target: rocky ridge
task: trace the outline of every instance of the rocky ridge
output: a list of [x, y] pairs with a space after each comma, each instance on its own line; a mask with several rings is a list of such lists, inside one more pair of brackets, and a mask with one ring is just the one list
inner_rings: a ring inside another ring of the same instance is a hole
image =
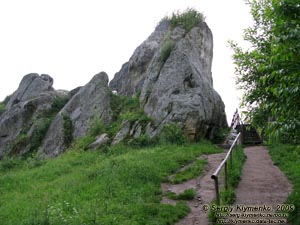
[[[104, 145], [117, 144], [125, 140], [129, 141], [143, 137], [148, 137], [152, 138], [160, 135], [165, 125], [176, 122], [190, 140], [198, 140], [202, 138], [212, 139], [218, 129], [227, 127], [224, 105], [218, 93], [213, 89], [213, 85], [211, 69], [213, 53], [213, 43], [212, 34], [206, 23], [201, 21], [189, 31], [180, 25], [173, 28], [169, 20], [165, 19], [158, 25], [153, 33], [141, 44], [108, 85], [108, 77], [106, 73], [102, 72], [94, 76], [85, 86], [77, 88], [69, 92], [56, 90], [52, 87], [53, 79], [47, 75], [29, 74], [24, 77], [15, 93], [5, 103], [5, 111], [0, 114], [0, 157], [7, 155], [20, 155], [37, 153], [41, 158], [54, 157], [62, 153], [75, 141], [90, 135], [91, 126], [99, 122], [106, 128], [97, 133], [90, 142], [89, 148], [96, 149]], [[127, 96], [128, 102], [137, 101], [133, 107], [125, 107], [123, 96]], [[117, 91], [117, 95], [111, 91]]]

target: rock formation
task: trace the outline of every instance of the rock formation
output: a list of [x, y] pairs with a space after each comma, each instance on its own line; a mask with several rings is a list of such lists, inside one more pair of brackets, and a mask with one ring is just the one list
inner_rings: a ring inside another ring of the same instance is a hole
[[177, 122], [183, 129], [186, 135], [192, 140], [199, 139], [204, 137], [212, 139], [216, 130], [227, 126], [226, 117], [224, 109], [224, 105], [218, 93], [213, 89], [213, 85], [211, 69], [213, 53], [213, 41], [212, 34], [205, 22], [201, 22], [191, 30], [187, 32], [183, 27], [179, 26], [172, 28], [167, 20], [163, 20], [149, 38], [139, 46], [130, 59], [128, 63], [124, 64], [120, 72], [116, 73], [115, 78], [110, 82], [110, 87], [118, 91], [119, 94], [130, 95], [136, 94], [140, 91], [140, 102], [146, 114], [154, 120], [154, 125], [148, 127], [147, 132], [150, 138], [160, 133], [165, 124], [172, 122]]
[[54, 119], [50, 127], [42, 144], [42, 146], [39, 152], [41, 157], [50, 156], [56, 156], [65, 150], [73, 139], [77, 139], [86, 135], [90, 126], [94, 119], [101, 119], [106, 124], [110, 122], [111, 116], [110, 101], [109, 101], [111, 92], [108, 87], [108, 77], [106, 73], [102, 72], [93, 77], [91, 81], [79, 89]]
[[36, 132], [39, 129], [46, 129], [45, 125], [47, 118], [52, 111], [51, 110], [56, 99], [68, 98], [68, 92], [56, 91], [52, 88], [53, 80], [49, 75], [27, 74], [22, 80], [17, 90], [10, 96], [8, 101], [6, 104], [4, 113], [0, 115], [0, 159], [6, 154], [11, 155], [23, 155], [37, 147], [32, 145], [38, 145], [43, 137], [37, 137]]
[[141, 91], [144, 81], [147, 76], [147, 70], [155, 54], [160, 48], [160, 44], [163, 40], [168, 32], [169, 22], [165, 20], [159, 24], [156, 28], [154, 32], [135, 50], [129, 61], [124, 64], [119, 72], [115, 74], [114, 78], [109, 85], [112, 90], [116, 90], [119, 94], [128, 96], [132, 96]]
[[[224, 105], [218, 93], [214, 90], [211, 69], [213, 53], [213, 43], [212, 32], [203, 20], [188, 30], [184, 26], [172, 24], [169, 19], [163, 19], [155, 30], [134, 52], [129, 61], [125, 63], [108, 86], [108, 77], [106, 73], [102, 72], [94, 76], [90, 82], [69, 92], [53, 90], [53, 79], [47, 75], [29, 74], [24, 77], [15, 93], [1, 105], [2, 109], [0, 115], [0, 158], [6, 155], [38, 153], [41, 158], [54, 157], [63, 152], [76, 140], [90, 134], [91, 126], [99, 120], [106, 128], [93, 136], [91, 141], [87, 147], [96, 149], [104, 145], [117, 144], [125, 140], [129, 142], [140, 137], [144, 138], [158, 136], [166, 124], [175, 122], [180, 126], [189, 139], [196, 140], [203, 138], [212, 139], [218, 129], [227, 127]], [[117, 91], [118, 95], [114, 95], [112, 91]], [[6, 105], [3, 113], [3, 105]]]

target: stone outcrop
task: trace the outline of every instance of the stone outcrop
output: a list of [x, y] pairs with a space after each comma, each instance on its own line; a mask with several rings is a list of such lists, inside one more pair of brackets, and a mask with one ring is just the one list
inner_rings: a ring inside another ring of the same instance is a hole
[[[227, 127], [224, 105], [221, 98], [214, 89], [211, 69], [213, 54], [213, 40], [211, 31], [205, 22], [200, 22], [190, 30], [185, 30], [183, 26], [174, 26], [166, 19], [161, 21], [154, 31], [134, 52], [129, 61], [125, 63], [108, 86], [108, 77], [106, 73], [102, 72], [96, 75], [84, 86], [76, 88], [70, 92], [53, 90], [53, 79], [47, 75], [29, 74], [23, 78], [18, 89], [5, 102], [1, 103], [0, 126], [0, 158], [6, 155], [22, 155], [37, 151], [40, 158], [54, 157], [65, 151], [74, 141], [87, 135], [93, 138], [97, 135], [95, 141], [86, 147], [92, 149], [97, 149], [104, 145], [110, 144], [114, 145], [124, 141], [130, 142], [132, 139], [158, 136], [165, 125], [174, 122], [178, 124], [190, 140], [197, 140], [203, 138], [212, 139], [218, 129]], [[94, 123], [100, 124], [103, 133], [89, 133]], [[119, 95], [131, 97], [135, 96], [135, 104], [127, 106], [127, 98], [114, 95], [114, 90]], [[139, 97], [139, 109], [137, 99]], [[5, 105], [5, 109], [3, 113], [3, 105]]]
[[90, 127], [95, 119], [101, 119], [104, 124], [110, 123], [111, 117], [110, 100], [111, 92], [108, 86], [108, 77], [106, 73], [102, 72], [93, 77], [91, 81], [79, 89], [64, 107], [57, 115], [51, 125], [42, 144], [42, 146], [39, 152], [41, 157], [51, 157], [56, 156], [65, 150], [73, 139], [77, 139], [86, 135]]
[[115, 74], [114, 78], [109, 85], [112, 90], [116, 90], [119, 94], [128, 96], [132, 96], [140, 92], [142, 88], [145, 79], [147, 75], [147, 70], [155, 54], [159, 49], [161, 43], [165, 37], [168, 31], [169, 23], [167, 20], [165, 20], [159, 24], [155, 30], [134, 52], [129, 61], [124, 64], [119, 72]]
[[[24, 155], [37, 146], [33, 146], [33, 143], [38, 145], [39, 140], [36, 134], [36, 130], [41, 129], [48, 118], [46, 118], [52, 109], [54, 101], [58, 98], [68, 98], [68, 92], [56, 91], [52, 88], [53, 80], [49, 75], [27, 74], [22, 80], [18, 88], [10, 97], [6, 104], [4, 113], [0, 115], [0, 159], [5, 155]], [[35, 140], [31, 141], [34, 136]]]
[[[142, 43], [133, 54], [128, 63], [124, 64], [121, 70], [110, 83], [110, 87], [118, 91], [118, 93], [130, 96], [140, 92], [140, 103], [147, 115], [154, 120], [154, 124], [147, 127], [147, 134], [152, 137], [160, 133], [165, 124], [172, 122], [177, 122], [182, 128], [187, 136], [192, 140], [199, 139], [204, 137], [212, 139], [216, 130], [227, 126], [224, 104], [218, 94], [213, 88], [212, 72], [211, 71], [213, 52], [213, 39], [211, 31], [205, 22], [201, 22], [188, 32], [184, 28], [180, 27], [171, 28], [167, 20], [164, 20], [156, 29], [145, 42]], [[169, 55], [162, 57], [162, 52], [168, 46]]]

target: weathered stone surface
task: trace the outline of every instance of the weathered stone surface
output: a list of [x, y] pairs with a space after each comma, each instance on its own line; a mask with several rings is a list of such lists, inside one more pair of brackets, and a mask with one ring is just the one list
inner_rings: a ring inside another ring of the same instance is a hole
[[125, 139], [128, 135], [130, 132], [131, 125], [129, 121], [124, 121], [121, 126], [121, 128], [119, 132], [117, 133], [112, 142], [112, 145], [115, 145], [119, 143]]
[[35, 131], [40, 127], [41, 127], [46, 119], [46, 114], [52, 107], [54, 100], [58, 97], [67, 97], [69, 93], [54, 91], [52, 86], [53, 80], [50, 76], [46, 75], [30, 74], [25, 76], [20, 83], [19, 88], [11, 95], [10, 99], [7, 103], [5, 112], [0, 117], [0, 158], [7, 154], [10, 155], [22, 155], [28, 152], [30, 147], [32, 137]]
[[104, 134], [99, 135], [101, 136], [96, 137], [96, 140], [87, 147], [94, 150], [95, 150], [101, 147], [105, 144], [108, 143], [109, 139], [110, 141], [108, 134], [104, 133]]
[[[105, 72], [101, 72], [93, 77], [91, 81], [79, 89], [61, 111], [57, 115], [51, 125], [46, 135], [39, 153], [41, 157], [52, 157], [56, 156], [62, 152], [68, 147], [65, 140], [66, 132], [71, 132], [73, 139], [77, 139], [86, 135], [94, 119], [101, 119], [106, 124], [110, 122], [111, 118], [110, 100], [111, 92], [108, 86], [108, 77]], [[73, 131], [65, 131], [64, 123], [66, 122], [66, 118], [72, 122]]]
[[180, 30], [173, 30], [170, 37], [173, 41], [173, 35], [177, 40], [174, 48], [165, 62], [161, 62], [159, 52], [156, 53], [147, 71], [148, 73], [143, 86], [140, 98], [141, 103], [144, 105], [144, 110], [155, 122], [155, 128], [153, 132], [148, 135], [153, 136], [157, 134], [162, 130], [164, 125], [170, 122], [178, 122], [181, 126], [188, 137], [193, 140], [205, 137], [211, 139], [216, 129], [227, 126], [226, 117], [222, 100], [213, 87], [212, 75], [211, 70], [213, 51], [213, 42], [211, 32], [206, 23], [202, 22], [188, 33], [183, 36]]
[[24, 76], [16, 92], [11, 96], [6, 108], [9, 108], [16, 104], [20, 102], [25, 102], [23, 101], [29, 100], [38, 96], [43, 92], [52, 91], [54, 90], [52, 86], [53, 84], [53, 80], [50, 76], [45, 74], [39, 75], [35, 73], [34, 73]]
[[159, 24], [155, 30], [134, 52], [129, 61], [124, 64], [119, 72], [115, 74], [114, 78], [109, 85], [112, 90], [116, 90], [120, 94], [128, 96], [132, 96], [138, 93], [142, 88], [145, 78], [147, 75], [147, 69], [151, 61], [155, 54], [159, 49], [161, 43], [165, 37], [169, 27], [169, 22], [165, 20]]
[[[121, 70], [110, 83], [110, 87], [115, 89], [121, 94], [131, 96], [141, 90], [140, 102], [143, 107], [146, 114], [154, 120], [154, 125], [147, 125], [146, 130], [147, 134], [152, 137], [160, 133], [164, 125], [171, 122], [177, 122], [181, 126], [188, 137], [193, 140], [205, 137], [211, 139], [218, 128], [227, 126], [226, 117], [224, 109], [224, 105], [219, 95], [213, 88], [212, 72], [211, 71], [213, 52], [213, 42], [212, 33], [204, 21], [187, 33], [182, 27], [176, 27], [172, 30], [167, 21], [161, 23], [146, 41], [139, 46], [130, 59], [128, 63], [124, 64]], [[168, 41], [174, 43], [174, 47], [170, 50], [170, 54], [167, 59], [162, 59], [161, 52], [164, 45]]]

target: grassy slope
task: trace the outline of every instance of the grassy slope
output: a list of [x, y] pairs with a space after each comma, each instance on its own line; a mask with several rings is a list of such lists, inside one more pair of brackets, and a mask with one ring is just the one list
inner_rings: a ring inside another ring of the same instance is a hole
[[160, 183], [165, 180], [169, 174], [179, 169], [181, 165], [193, 160], [202, 153], [213, 153], [221, 151], [208, 143], [183, 146], [163, 146], [140, 149], [130, 149], [121, 146], [110, 148], [110, 153], [70, 151], [58, 158], [41, 163], [34, 161], [3, 161], [0, 165], [0, 221], [5, 225], [44, 224], [124, 224], [172, 224], [181, 217], [185, 216], [189, 210], [184, 203], [173, 206], [160, 204], [161, 194]]
[[293, 190], [292, 194], [288, 197], [287, 204], [291, 204], [295, 205], [296, 209], [291, 213], [289, 218], [293, 225], [300, 225], [300, 146], [296, 147], [296, 146], [280, 144], [274, 144], [270, 146], [270, 153], [274, 162], [287, 176], [293, 185]]

